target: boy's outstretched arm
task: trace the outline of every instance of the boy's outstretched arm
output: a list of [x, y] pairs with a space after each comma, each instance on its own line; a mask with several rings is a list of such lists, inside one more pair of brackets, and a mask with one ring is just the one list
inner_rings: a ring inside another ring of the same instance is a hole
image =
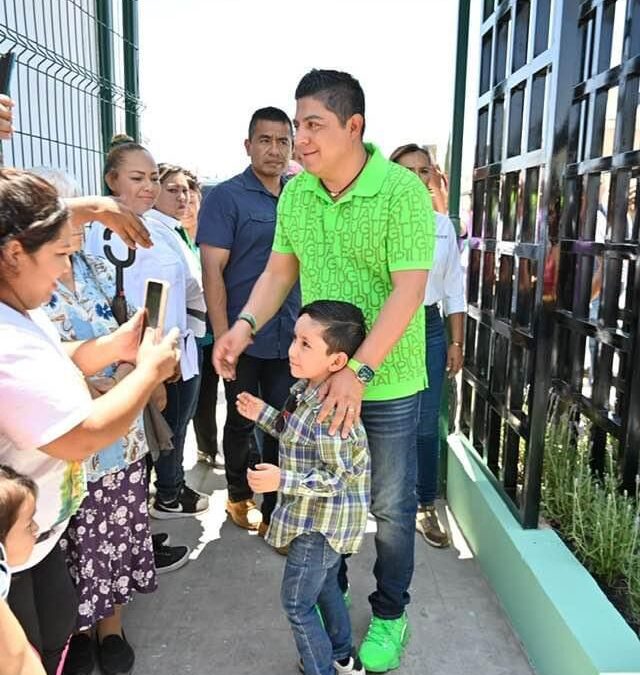
[[237, 396], [236, 405], [238, 412], [244, 417], [256, 423], [264, 431], [278, 439], [279, 433], [274, 426], [279, 413], [276, 409], [264, 402], [263, 400], [252, 395], [247, 392], [242, 392]]

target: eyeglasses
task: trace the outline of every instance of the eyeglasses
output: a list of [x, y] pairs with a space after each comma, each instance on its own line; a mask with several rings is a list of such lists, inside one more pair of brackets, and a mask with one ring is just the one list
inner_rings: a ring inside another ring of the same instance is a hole
[[276, 431], [280, 434], [284, 429], [288, 419], [298, 406], [299, 402], [299, 395], [292, 393], [290, 393], [287, 398], [282, 409], [275, 420], [274, 426]]

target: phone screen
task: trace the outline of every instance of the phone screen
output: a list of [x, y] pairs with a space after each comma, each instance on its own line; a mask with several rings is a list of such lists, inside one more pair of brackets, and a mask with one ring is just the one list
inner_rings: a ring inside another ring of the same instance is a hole
[[147, 290], [145, 302], [145, 327], [151, 327], [155, 329], [159, 327], [161, 303], [162, 303], [163, 285], [157, 282], [149, 281], [147, 285]]

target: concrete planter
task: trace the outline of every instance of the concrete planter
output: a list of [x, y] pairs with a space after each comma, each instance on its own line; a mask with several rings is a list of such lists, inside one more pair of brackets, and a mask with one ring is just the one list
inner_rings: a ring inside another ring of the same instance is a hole
[[449, 439], [447, 474], [447, 498], [451, 509], [482, 569], [500, 600], [538, 675], [640, 675], [640, 641], [598, 586], [552, 529], [526, 530], [521, 527], [497, 492], [488, 476], [486, 468], [464, 436], [452, 435]]

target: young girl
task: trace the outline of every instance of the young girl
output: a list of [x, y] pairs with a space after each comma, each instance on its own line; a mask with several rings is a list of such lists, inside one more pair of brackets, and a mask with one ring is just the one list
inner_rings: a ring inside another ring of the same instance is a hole
[[4, 601], [9, 591], [11, 575], [11, 568], [24, 564], [30, 556], [36, 542], [37, 528], [34, 519], [37, 491], [35, 483], [30, 479], [17, 473], [9, 467], [0, 465], [0, 655], [0, 675], [44, 675], [44, 670], [35, 652], [29, 644], [22, 628]]

